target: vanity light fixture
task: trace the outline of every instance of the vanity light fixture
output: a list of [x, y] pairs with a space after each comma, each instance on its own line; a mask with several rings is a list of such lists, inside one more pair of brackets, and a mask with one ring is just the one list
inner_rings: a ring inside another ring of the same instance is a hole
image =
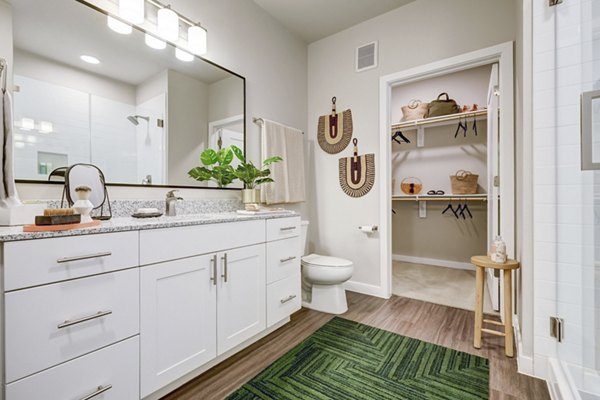
[[161, 50], [166, 48], [166, 42], [146, 33], [145, 35], [145, 42], [148, 47], [155, 49]]
[[140, 24], [144, 22], [145, 16], [145, 0], [119, 0], [119, 16], [125, 20], [134, 24]]
[[166, 6], [166, 7], [158, 10], [158, 32], [161, 37], [168, 41], [172, 42], [176, 42], [179, 38], [179, 17], [177, 13], [171, 10], [170, 6]]
[[120, 34], [125, 35], [131, 34], [133, 29], [132, 26], [125, 23], [113, 17], [109, 16], [107, 18], [107, 24], [109, 28], [115, 32]]
[[190, 26], [188, 29], [188, 47], [191, 52], [197, 55], [204, 55], [207, 51], [207, 31], [202, 27], [198, 24], [199, 25]]
[[53, 131], [53, 125], [51, 122], [45, 121], [41, 121], [39, 125], [39, 132], [42, 133], [52, 133]]
[[33, 119], [29, 118], [22, 118], [21, 121], [20, 129], [24, 131], [30, 131], [34, 129], [35, 127], [35, 122]]
[[98, 58], [88, 55], [81, 55], [80, 58], [83, 61], [90, 64], [94, 64], [95, 65], [100, 64], [100, 60]]
[[193, 61], [194, 60], [194, 56], [191, 54], [178, 48], [176, 48], [175, 51], [176, 58], [180, 60], [180, 61], [189, 62]]

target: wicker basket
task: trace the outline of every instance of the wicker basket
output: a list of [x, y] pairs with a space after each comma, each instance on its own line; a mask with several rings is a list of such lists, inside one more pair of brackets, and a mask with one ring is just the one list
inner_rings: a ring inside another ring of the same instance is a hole
[[478, 175], [472, 174], [471, 172], [463, 170], [458, 170], [454, 176], [450, 176], [451, 184], [452, 194], [476, 194], [478, 186]]

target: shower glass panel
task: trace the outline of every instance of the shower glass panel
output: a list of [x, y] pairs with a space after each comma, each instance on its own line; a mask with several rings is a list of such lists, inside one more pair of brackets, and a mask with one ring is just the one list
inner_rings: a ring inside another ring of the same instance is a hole
[[570, 0], [550, 9], [548, 16], [555, 19], [554, 28], [555, 48], [551, 50], [554, 60], [554, 94], [556, 146], [555, 180], [556, 184], [556, 211], [557, 313], [564, 321], [564, 337], [557, 345], [557, 356], [582, 399], [600, 399], [600, 264], [600, 2], [596, 0]]

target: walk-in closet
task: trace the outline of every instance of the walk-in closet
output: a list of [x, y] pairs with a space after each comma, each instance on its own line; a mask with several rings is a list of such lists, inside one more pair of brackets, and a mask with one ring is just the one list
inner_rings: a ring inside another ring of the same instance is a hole
[[[498, 64], [489, 64], [456, 72], [452, 72], [395, 86], [391, 93], [392, 122], [391, 126], [392, 226], [393, 293], [400, 296], [466, 309], [474, 310], [475, 272], [469, 261], [472, 255], [486, 254], [490, 242], [498, 231], [498, 155], [499, 148], [498, 129]], [[485, 312], [491, 313], [499, 309], [499, 282], [491, 275], [486, 288]]]

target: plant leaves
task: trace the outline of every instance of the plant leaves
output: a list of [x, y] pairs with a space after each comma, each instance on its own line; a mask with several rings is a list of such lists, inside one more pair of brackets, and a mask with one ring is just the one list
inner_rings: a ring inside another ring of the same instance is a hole
[[204, 167], [195, 167], [188, 172], [188, 175], [192, 178], [198, 181], [207, 181], [211, 179], [212, 177], [211, 171]]
[[238, 147], [232, 144], [231, 149], [238, 160], [239, 160], [243, 163], [247, 162], [246, 161], [245, 156], [242, 150]]
[[273, 179], [269, 177], [270, 178], [265, 178], [257, 179], [255, 182], [255, 186], [262, 185], [260, 184], [275, 182]]
[[263, 161], [263, 165], [266, 166], [267, 166], [273, 163], [283, 161], [283, 158], [279, 156], [272, 156], [274, 157], [267, 158], [267, 159]]
[[216, 151], [210, 148], [205, 150], [201, 153], [200, 159], [203, 165], [207, 166], [212, 165], [218, 162], [218, 156]]

